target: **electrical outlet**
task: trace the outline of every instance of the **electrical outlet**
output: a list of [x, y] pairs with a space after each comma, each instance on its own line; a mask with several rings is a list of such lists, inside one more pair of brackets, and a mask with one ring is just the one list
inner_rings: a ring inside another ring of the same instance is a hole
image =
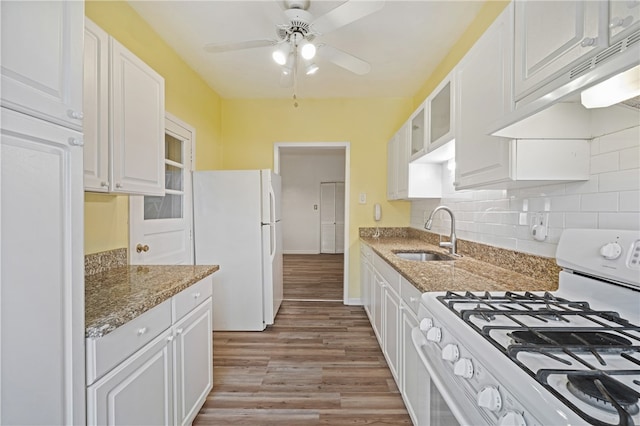
[[366, 204], [367, 200], [367, 196], [366, 192], [360, 192], [359, 195], [359, 204]]
[[538, 241], [543, 241], [546, 239], [548, 232], [548, 222], [549, 214], [545, 212], [535, 212], [531, 214], [530, 232], [533, 238]]

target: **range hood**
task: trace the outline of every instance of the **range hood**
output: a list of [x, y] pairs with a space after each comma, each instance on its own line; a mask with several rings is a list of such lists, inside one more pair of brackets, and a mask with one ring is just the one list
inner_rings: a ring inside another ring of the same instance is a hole
[[580, 101], [581, 92], [617, 75], [640, 65], [640, 31], [636, 31], [624, 39], [562, 74], [524, 99], [516, 103], [514, 111], [491, 124], [488, 129], [489, 135], [519, 139], [590, 139], [588, 122], [589, 118], [589, 111], [583, 107]]

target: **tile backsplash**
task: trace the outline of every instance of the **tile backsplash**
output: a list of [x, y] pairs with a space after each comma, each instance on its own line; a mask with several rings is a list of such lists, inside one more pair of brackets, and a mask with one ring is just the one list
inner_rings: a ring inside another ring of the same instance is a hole
[[[554, 257], [558, 241], [563, 230], [569, 228], [624, 229], [640, 230], [640, 121], [633, 127], [611, 132], [591, 140], [590, 179], [585, 181], [539, 186], [524, 189], [502, 190], [477, 190], [453, 191], [453, 173], [443, 166], [443, 195], [441, 199], [418, 200], [411, 202], [411, 227], [422, 229], [430, 212], [440, 204], [448, 206], [455, 212], [457, 237], [490, 245], [547, 257]], [[535, 241], [531, 234], [531, 226], [535, 214], [542, 214], [548, 225], [548, 235], [544, 241]], [[449, 216], [439, 211], [433, 223], [432, 231], [447, 235], [450, 231]]]

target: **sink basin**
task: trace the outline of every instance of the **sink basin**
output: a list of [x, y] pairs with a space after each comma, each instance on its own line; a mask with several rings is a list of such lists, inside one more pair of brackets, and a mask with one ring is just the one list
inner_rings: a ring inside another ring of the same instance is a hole
[[429, 252], [424, 251], [420, 252], [397, 252], [394, 254], [404, 260], [417, 261], [451, 261], [455, 259], [450, 256], [444, 254], [433, 252]]

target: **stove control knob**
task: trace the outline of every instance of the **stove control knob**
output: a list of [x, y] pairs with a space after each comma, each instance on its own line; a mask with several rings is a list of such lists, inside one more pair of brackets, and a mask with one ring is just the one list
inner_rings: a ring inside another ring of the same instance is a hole
[[428, 331], [432, 326], [433, 328], [433, 321], [429, 318], [423, 318], [420, 322], [420, 330], [424, 332]]
[[487, 386], [480, 391], [477, 396], [477, 402], [478, 406], [482, 407], [494, 412], [498, 411], [502, 408], [502, 403], [501, 396], [499, 392], [495, 387], [491, 386]]
[[459, 350], [457, 345], [453, 344], [447, 344], [444, 348], [441, 355], [443, 359], [447, 361], [454, 362], [458, 360], [459, 356]]
[[622, 250], [621, 246], [616, 242], [613, 242], [603, 245], [600, 250], [600, 253], [605, 259], [610, 260], [614, 260], [621, 256]]
[[498, 422], [498, 426], [526, 426], [525, 420], [522, 414], [513, 411], [509, 411], [500, 418]]
[[474, 369], [473, 364], [471, 360], [467, 358], [460, 358], [454, 365], [454, 374], [463, 378], [468, 379], [472, 378], [474, 373]]
[[428, 341], [435, 342], [440, 342], [441, 340], [442, 335], [441, 328], [437, 327], [431, 327], [427, 332], [427, 333], [426, 337]]

